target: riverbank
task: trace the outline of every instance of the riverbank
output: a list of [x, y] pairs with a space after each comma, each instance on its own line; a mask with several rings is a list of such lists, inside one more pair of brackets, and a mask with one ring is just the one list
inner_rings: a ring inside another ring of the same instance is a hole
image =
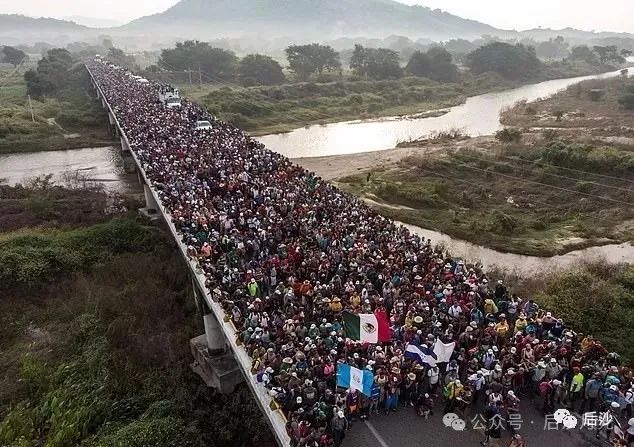
[[[585, 153], [588, 161], [598, 157], [606, 150], [591, 144], [578, 147], [571, 143], [545, 141], [527, 134], [524, 142], [511, 145], [500, 143], [492, 137], [481, 137], [457, 141], [431, 142], [413, 147], [403, 147], [381, 152], [302, 159], [296, 161], [363, 199], [393, 219], [444, 233], [456, 238], [504, 252], [536, 256], [553, 256], [592, 246], [612, 244], [634, 240], [634, 207], [626, 205], [634, 203], [634, 171], [620, 163], [604, 167], [600, 172], [620, 173], [622, 180], [608, 179], [589, 173], [568, 171], [572, 168], [567, 163], [551, 164], [577, 150]], [[625, 149], [618, 153], [626, 158], [632, 153]]]
[[[470, 97], [486, 93], [502, 91], [522, 86], [522, 82], [509, 80], [493, 73], [487, 73], [475, 76], [467, 72], [461, 72], [460, 81], [443, 83], [420, 77], [408, 77], [392, 80], [350, 80], [348, 75], [332, 82], [300, 82], [286, 85], [248, 87], [211, 85], [202, 87], [185, 85], [179, 86], [184, 94], [197, 102], [204, 104], [211, 112], [256, 136], [288, 132], [304, 126], [356, 120], [430, 113], [437, 116], [442, 109], [462, 104]], [[546, 80], [600, 73], [611, 69], [611, 67], [562, 62], [549, 64], [530, 82], [540, 82]]]
[[634, 87], [634, 80], [623, 76], [608, 79], [593, 79], [575, 84], [553, 96], [528, 103], [523, 101], [504, 111], [501, 115], [502, 124], [543, 133], [547, 132], [551, 139], [558, 138], [578, 138], [582, 136], [601, 139], [617, 143], [621, 141], [627, 144], [634, 144], [634, 111], [626, 109], [620, 102]]
[[33, 109], [33, 120], [30, 110], [26, 84], [22, 72], [6, 71], [0, 70], [0, 142], [0, 153], [31, 152], [110, 146], [116, 143], [109, 134], [106, 115], [94, 97], [88, 80], [84, 79], [59, 95], [40, 99], [32, 98], [30, 103]]

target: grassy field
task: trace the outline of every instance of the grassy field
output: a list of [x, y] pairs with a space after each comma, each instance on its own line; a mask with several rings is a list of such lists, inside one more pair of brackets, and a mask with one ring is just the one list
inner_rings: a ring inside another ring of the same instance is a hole
[[455, 237], [502, 251], [541, 256], [549, 256], [588, 246], [624, 241], [634, 238], [634, 151], [611, 146], [563, 142], [534, 141], [526, 144], [503, 145], [498, 143], [485, 150], [472, 148], [455, 151], [440, 151], [430, 155], [405, 158], [395, 165], [371, 170], [368, 182], [368, 173], [361, 173], [339, 179], [337, 183], [350, 192], [389, 205], [381, 208], [382, 213], [398, 220], [443, 232]]
[[[289, 131], [306, 125], [389, 116], [407, 115], [435, 111], [463, 103], [467, 97], [494, 91], [504, 90], [519, 86], [519, 82], [505, 79], [493, 73], [474, 76], [464, 71], [458, 83], [439, 83], [426, 78], [408, 77], [392, 80], [365, 80], [347, 73], [340, 77], [329, 75], [313, 82], [298, 82], [275, 86], [243, 87], [233, 84], [180, 85], [181, 90], [190, 98], [205, 105], [214, 114], [256, 135]], [[559, 62], [545, 65], [543, 70], [533, 82], [551, 79], [591, 74], [607, 71], [608, 67], [596, 67], [578, 63]]]
[[32, 101], [35, 122], [33, 123], [28, 103], [26, 84], [22, 72], [0, 71], [0, 153], [71, 149], [78, 148], [112, 145], [112, 137], [108, 134], [107, 117], [95, 99], [87, 78], [73, 89], [63, 92], [58, 97]]
[[[41, 230], [42, 219], [22, 219], [24, 227], [16, 224], [11, 232], [0, 232], [0, 413], [0, 445], [13, 446], [45, 445], [50, 447], [85, 446], [89, 447], [198, 446], [273, 446], [272, 437], [247, 387], [239, 387], [233, 395], [225, 396], [215, 394], [188, 368], [192, 358], [188, 348], [190, 338], [203, 333], [202, 320], [192, 299], [185, 267], [166, 234], [137, 220], [131, 213], [114, 218], [104, 215], [78, 225], [74, 216], [61, 216], [57, 228]], [[75, 201], [81, 192], [59, 189], [54, 192], [58, 200]], [[24, 190], [3, 191], [14, 200], [27, 200]], [[86, 198], [95, 193], [86, 190]]]
[[[626, 110], [617, 102], [625, 93], [627, 88], [634, 88], [634, 79], [619, 78], [590, 80], [573, 85], [558, 94], [548, 98], [530, 103], [522, 102], [502, 114], [502, 123], [506, 125], [524, 128], [551, 128], [553, 134], [566, 135], [573, 135], [578, 137], [579, 133], [590, 136], [600, 136], [634, 137], [634, 112]], [[593, 91], [598, 95], [593, 97]]]
[[180, 86], [185, 95], [205, 105], [211, 112], [240, 127], [256, 134], [262, 134], [287, 131], [304, 125], [387, 116], [420, 113], [449, 107], [464, 102], [468, 96], [513, 87], [512, 83], [491, 75], [472, 77], [466, 75], [463, 83], [440, 83], [424, 78], [409, 77], [396, 80], [373, 81], [367, 80], [345, 80], [321, 83], [313, 82], [302, 82], [277, 86], [263, 86], [243, 88], [236, 86]]

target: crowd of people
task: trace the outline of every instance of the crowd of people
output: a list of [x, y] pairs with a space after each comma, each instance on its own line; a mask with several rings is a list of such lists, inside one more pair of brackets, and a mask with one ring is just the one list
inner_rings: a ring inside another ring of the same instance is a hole
[[[423, 421], [434, 413], [484, 413], [487, 417], [487, 442], [497, 442], [500, 425], [513, 432], [512, 445], [519, 447], [525, 442], [509, 422], [530, 399], [547, 414], [563, 407], [579, 413], [601, 411], [631, 419], [634, 391], [631, 372], [622, 365], [617, 354], [609, 353], [589, 335], [576, 333], [558, 317], [541, 309], [535, 301], [518, 297], [501, 281], [489, 281], [485, 273], [448, 254], [367, 207], [363, 203], [272, 151], [232, 125], [222, 122], [194, 103], [183, 100], [180, 108], [168, 109], [155, 100], [161, 85], [135, 83], [128, 70], [95, 60], [87, 64], [128, 137], [131, 146], [177, 228], [190, 256], [205, 274], [208, 288], [222, 291], [222, 304], [239, 332], [235, 335], [252, 358], [252, 373], [287, 417], [287, 429], [293, 446], [340, 446], [351, 422], [397, 411], [401, 406], [413, 407]], [[360, 313], [387, 312], [392, 330], [392, 341], [380, 344], [363, 344], [347, 339], [341, 312]], [[336, 388], [337, 365], [342, 362], [374, 373], [372, 395]], [[450, 361], [433, 365], [415, 361], [403, 354], [409, 343], [432, 348], [437, 340], [456, 344]], [[194, 123], [203, 119], [212, 123], [212, 129], [197, 130]]]

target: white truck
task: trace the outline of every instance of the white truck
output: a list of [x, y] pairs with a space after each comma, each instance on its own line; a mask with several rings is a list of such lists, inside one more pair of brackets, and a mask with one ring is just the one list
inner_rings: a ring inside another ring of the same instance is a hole
[[181, 106], [181, 101], [180, 94], [177, 88], [167, 88], [159, 90], [158, 99], [163, 105], [168, 108], [177, 108]]

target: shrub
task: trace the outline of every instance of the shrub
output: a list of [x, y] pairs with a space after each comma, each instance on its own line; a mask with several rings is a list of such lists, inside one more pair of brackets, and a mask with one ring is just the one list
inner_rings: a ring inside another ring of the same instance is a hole
[[630, 93], [625, 95], [620, 98], [619, 99], [619, 104], [620, 104], [627, 110], [634, 110], [634, 94]]
[[35, 233], [14, 237], [0, 243], [0, 289], [9, 289], [15, 287], [30, 287], [52, 280], [59, 274], [86, 270], [97, 262], [110, 258], [115, 254], [137, 251], [145, 251], [151, 248], [148, 231], [139, 224], [131, 220], [117, 219], [104, 224], [95, 225], [89, 228], [56, 233]]
[[496, 132], [495, 137], [498, 141], [505, 143], [516, 143], [521, 141], [522, 135], [521, 131], [519, 129], [511, 128], [505, 128]]

